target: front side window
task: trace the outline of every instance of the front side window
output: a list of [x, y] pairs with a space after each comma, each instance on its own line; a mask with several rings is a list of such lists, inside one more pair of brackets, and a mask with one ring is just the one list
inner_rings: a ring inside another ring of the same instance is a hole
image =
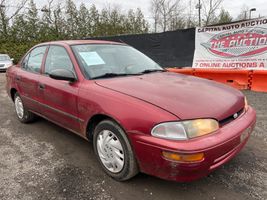
[[82, 70], [87, 77], [92, 79], [106, 75], [110, 74], [115, 75], [133, 75], [142, 73], [146, 71], [161, 71], [163, 70], [159, 65], [149, 58], [142, 53], [132, 47], [124, 45], [115, 45], [93, 44], [83, 44], [81, 45], [73, 45], [72, 48], [79, 62], [79, 64]]
[[47, 56], [45, 64], [45, 73], [48, 74], [53, 70], [58, 69], [64, 69], [72, 71], [74, 74], [74, 70], [72, 62], [65, 48], [60, 46], [50, 46]]
[[43, 58], [45, 54], [47, 46], [42, 46], [41, 47], [37, 47], [30, 52], [31, 53], [27, 55], [22, 63], [22, 68], [23, 68], [28, 71], [33, 72], [40, 73], [40, 71], [42, 64]]

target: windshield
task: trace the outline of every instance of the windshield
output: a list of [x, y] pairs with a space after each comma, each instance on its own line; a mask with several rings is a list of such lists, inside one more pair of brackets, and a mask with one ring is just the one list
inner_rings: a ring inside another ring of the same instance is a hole
[[159, 71], [163, 70], [159, 65], [149, 58], [142, 53], [132, 47], [124, 45], [119, 45], [87, 44], [82, 45], [73, 45], [72, 48], [75, 54], [82, 69], [87, 77], [92, 79], [100, 77], [111, 77], [116, 77], [113, 75], [131, 75], [140, 74], [146, 71]]
[[0, 55], [0, 61], [10, 61], [10, 60], [9, 56], [5, 55]]

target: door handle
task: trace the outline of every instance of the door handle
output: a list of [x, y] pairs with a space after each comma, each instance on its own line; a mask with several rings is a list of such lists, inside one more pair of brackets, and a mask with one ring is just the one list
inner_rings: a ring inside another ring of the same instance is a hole
[[45, 88], [45, 84], [39, 83], [39, 89], [44, 90]]
[[21, 78], [20, 76], [16, 76], [15, 78], [18, 82], [19, 80], [20, 82]]

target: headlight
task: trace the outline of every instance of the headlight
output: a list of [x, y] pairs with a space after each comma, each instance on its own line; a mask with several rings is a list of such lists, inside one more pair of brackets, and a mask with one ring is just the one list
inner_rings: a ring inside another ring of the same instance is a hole
[[5, 64], [6, 69], [7, 68], [12, 66], [12, 63], [8, 63], [10, 64]]
[[177, 122], [170, 122], [162, 123], [157, 125], [152, 129], [151, 133], [153, 136], [167, 139], [178, 140], [185, 140], [205, 135], [209, 134], [219, 129], [219, 125], [217, 121], [213, 119], [195, 119], [197, 120], [192, 120]]

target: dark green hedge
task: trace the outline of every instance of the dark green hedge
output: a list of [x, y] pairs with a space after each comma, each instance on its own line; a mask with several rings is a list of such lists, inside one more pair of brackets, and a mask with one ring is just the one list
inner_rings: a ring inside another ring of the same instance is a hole
[[39, 42], [27, 42], [5, 41], [0, 41], [0, 54], [7, 54], [12, 58], [14, 58], [14, 63], [17, 63], [26, 52], [32, 47]]

